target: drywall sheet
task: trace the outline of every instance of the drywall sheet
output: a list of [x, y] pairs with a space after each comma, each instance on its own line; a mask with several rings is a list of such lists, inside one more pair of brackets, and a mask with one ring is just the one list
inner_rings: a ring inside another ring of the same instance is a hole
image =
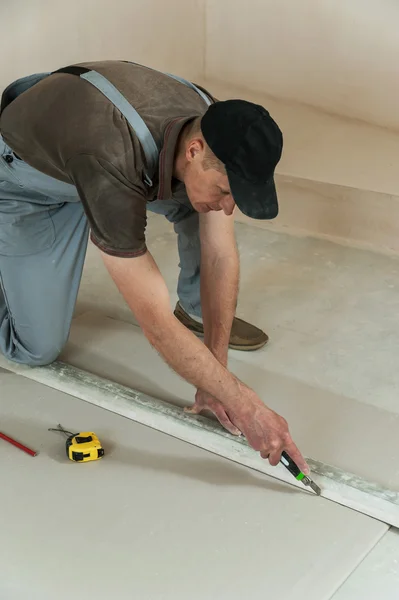
[[[397, 459], [399, 452], [399, 415], [323, 390], [305, 384], [267, 370], [267, 348], [264, 349], [264, 369], [259, 366], [260, 353], [257, 357], [257, 365], [252, 365], [248, 359], [240, 360], [240, 352], [230, 352], [230, 368], [242, 380], [255, 389], [264, 401], [288, 420], [293, 437], [305, 455], [319, 461], [332, 465], [399, 492], [399, 467]], [[184, 406], [193, 403], [195, 389], [171, 371], [146, 340], [140, 329], [133, 325], [91, 313], [87, 313], [74, 321], [69, 344], [61, 358], [66, 362], [104, 377], [147, 393], [152, 396]]]
[[[388, 529], [385, 525], [340, 506], [304, 493], [80, 400], [10, 373], [0, 373], [0, 429], [40, 452], [34, 459], [4, 442], [0, 442], [0, 469], [3, 484], [0, 496], [0, 597], [9, 600], [69, 600], [78, 590], [81, 597], [153, 600], [210, 600], [273, 597], [282, 600], [327, 600]], [[105, 458], [94, 463], [78, 464], [67, 461], [63, 434], [46, 431], [59, 423], [71, 430], [95, 430], [107, 451]], [[134, 369], [143, 368], [149, 356], [132, 353]], [[113, 341], [109, 332], [99, 329], [106, 336], [98, 347], [104, 354], [105, 340]], [[114, 357], [114, 366], [121, 354], [120, 350]], [[78, 327], [92, 322], [84, 320]]]
[[379, 599], [388, 600], [397, 600], [399, 587], [399, 529], [391, 529], [376, 546], [337, 592], [334, 596], [332, 600], [375, 600]]

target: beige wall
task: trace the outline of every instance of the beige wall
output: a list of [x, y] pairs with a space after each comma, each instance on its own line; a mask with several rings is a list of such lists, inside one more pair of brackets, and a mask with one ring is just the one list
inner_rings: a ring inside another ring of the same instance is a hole
[[70, 63], [94, 59], [131, 59], [162, 69], [170, 70], [197, 81], [205, 78], [234, 86], [238, 89], [264, 93], [305, 103], [336, 113], [399, 129], [399, 34], [399, 2], [394, 0], [251, 0], [53, 0], [14, 0], [0, 3], [1, 39], [0, 89], [14, 78], [37, 71], [54, 69]]
[[317, 106], [331, 112], [399, 128], [399, 1], [392, 0], [205, 0], [207, 5], [206, 20], [206, 77], [221, 82]]
[[399, 0], [113, 0], [0, 0], [1, 37], [0, 90], [15, 78], [35, 72], [56, 69], [65, 65], [87, 60], [126, 59], [173, 72], [206, 85], [220, 98], [241, 96], [267, 106], [284, 130], [285, 151], [278, 169], [282, 212], [274, 222], [265, 222], [262, 226], [308, 233], [398, 251], [396, 232], [390, 230], [388, 224], [397, 222], [398, 168], [398, 136], [387, 130], [322, 114], [297, 102], [315, 106], [339, 115], [345, 115], [399, 129]]
[[142, 62], [152, 67], [173, 71], [184, 76], [196, 79], [202, 74], [204, 54], [204, 5], [202, 0], [14, 0], [0, 2], [0, 21], [1, 25], [0, 48], [1, 53], [0, 72], [0, 89], [15, 78], [35, 72], [55, 69], [68, 64], [87, 60], [120, 59]]

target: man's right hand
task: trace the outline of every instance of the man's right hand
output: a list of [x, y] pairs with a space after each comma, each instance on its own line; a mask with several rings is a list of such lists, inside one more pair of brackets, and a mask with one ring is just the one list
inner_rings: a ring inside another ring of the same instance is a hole
[[245, 387], [242, 399], [241, 406], [233, 410], [223, 406], [222, 402], [201, 390], [197, 391], [194, 405], [185, 411], [192, 414], [199, 414], [204, 410], [209, 410], [215, 415], [224, 428], [234, 435], [243, 434], [251, 446], [261, 454], [262, 458], [269, 459], [271, 466], [276, 466], [280, 461], [282, 452], [286, 451], [305, 475], [309, 473], [309, 468], [307, 464], [291, 437], [286, 420], [269, 408], [251, 391], [247, 395]]
[[309, 474], [310, 470], [304, 458], [293, 441], [289, 431], [288, 424], [286, 420], [268, 407], [253, 392], [253, 396], [250, 401], [246, 399], [243, 403], [241, 408], [229, 415], [231, 421], [245, 436], [251, 446], [261, 454], [262, 458], [268, 458], [271, 465], [276, 466], [280, 461], [282, 452], [286, 451], [291, 458], [305, 475]]

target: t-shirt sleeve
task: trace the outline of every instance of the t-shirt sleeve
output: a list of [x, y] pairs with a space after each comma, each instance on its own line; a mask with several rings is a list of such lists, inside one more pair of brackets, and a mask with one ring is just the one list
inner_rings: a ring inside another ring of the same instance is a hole
[[109, 255], [128, 258], [143, 255], [146, 251], [145, 231], [147, 219], [146, 214], [146, 200], [144, 191], [140, 186], [129, 181], [121, 171], [107, 160], [88, 154], [80, 154], [69, 159], [65, 167], [67, 173], [73, 183], [76, 187], [81, 200], [91, 228], [91, 240], [100, 250]]

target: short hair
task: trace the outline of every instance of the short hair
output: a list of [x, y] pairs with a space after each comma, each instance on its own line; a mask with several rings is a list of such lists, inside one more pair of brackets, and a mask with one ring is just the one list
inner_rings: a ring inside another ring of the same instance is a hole
[[[226, 174], [226, 170], [224, 164], [216, 156], [204, 140], [205, 144], [205, 154], [203, 159], [202, 166], [205, 171], [213, 169], [223, 174]], [[188, 138], [198, 136], [203, 137], [201, 126], [201, 121], [202, 117], [198, 117], [190, 124], [190, 128], [187, 134]]]

